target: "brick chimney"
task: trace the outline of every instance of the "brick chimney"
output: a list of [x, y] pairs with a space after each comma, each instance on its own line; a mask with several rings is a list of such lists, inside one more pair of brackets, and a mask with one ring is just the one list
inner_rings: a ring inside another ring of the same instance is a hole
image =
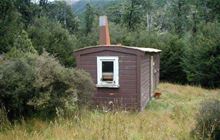
[[99, 19], [100, 32], [99, 35], [99, 45], [104, 45], [109, 46], [110, 44], [110, 39], [109, 30], [107, 16], [100, 16]]

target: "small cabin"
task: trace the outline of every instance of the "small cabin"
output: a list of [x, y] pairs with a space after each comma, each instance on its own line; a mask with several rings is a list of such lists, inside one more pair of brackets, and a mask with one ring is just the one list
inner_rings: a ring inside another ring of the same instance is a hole
[[96, 88], [96, 92], [93, 98], [95, 104], [100, 105], [109, 105], [110, 103], [121, 108], [143, 110], [146, 105], [150, 100], [153, 94], [155, 89], [159, 82], [160, 56], [161, 51], [157, 49], [149, 48], [132, 47], [120, 45], [111, 45], [110, 42], [108, 27], [107, 17], [103, 16], [100, 19], [100, 45], [88, 47], [77, 50], [74, 52], [76, 60], [77, 67], [86, 71], [90, 74], [95, 84]]

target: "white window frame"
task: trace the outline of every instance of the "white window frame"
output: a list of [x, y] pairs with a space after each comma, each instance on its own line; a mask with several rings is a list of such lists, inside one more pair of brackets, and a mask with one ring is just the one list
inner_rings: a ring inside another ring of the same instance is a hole
[[[119, 60], [118, 56], [97, 56], [97, 82], [96, 86], [99, 87], [115, 88], [119, 88]], [[102, 81], [102, 62], [113, 62], [113, 80], [112, 82], [106, 81]]]

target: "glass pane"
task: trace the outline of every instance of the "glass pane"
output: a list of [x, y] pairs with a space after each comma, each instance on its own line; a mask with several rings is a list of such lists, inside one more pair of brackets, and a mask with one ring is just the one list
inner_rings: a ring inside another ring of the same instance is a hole
[[113, 81], [113, 62], [102, 62], [102, 80], [105, 81]]
[[113, 73], [113, 62], [102, 62], [102, 72], [109, 72]]

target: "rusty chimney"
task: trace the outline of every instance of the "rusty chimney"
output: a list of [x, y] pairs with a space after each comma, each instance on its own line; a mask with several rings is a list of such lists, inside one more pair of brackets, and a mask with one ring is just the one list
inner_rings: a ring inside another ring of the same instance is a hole
[[99, 19], [99, 27], [100, 25], [99, 29], [100, 27], [99, 41], [99, 45], [104, 45], [109, 46], [110, 44], [110, 39], [109, 30], [107, 16], [100, 16]]

